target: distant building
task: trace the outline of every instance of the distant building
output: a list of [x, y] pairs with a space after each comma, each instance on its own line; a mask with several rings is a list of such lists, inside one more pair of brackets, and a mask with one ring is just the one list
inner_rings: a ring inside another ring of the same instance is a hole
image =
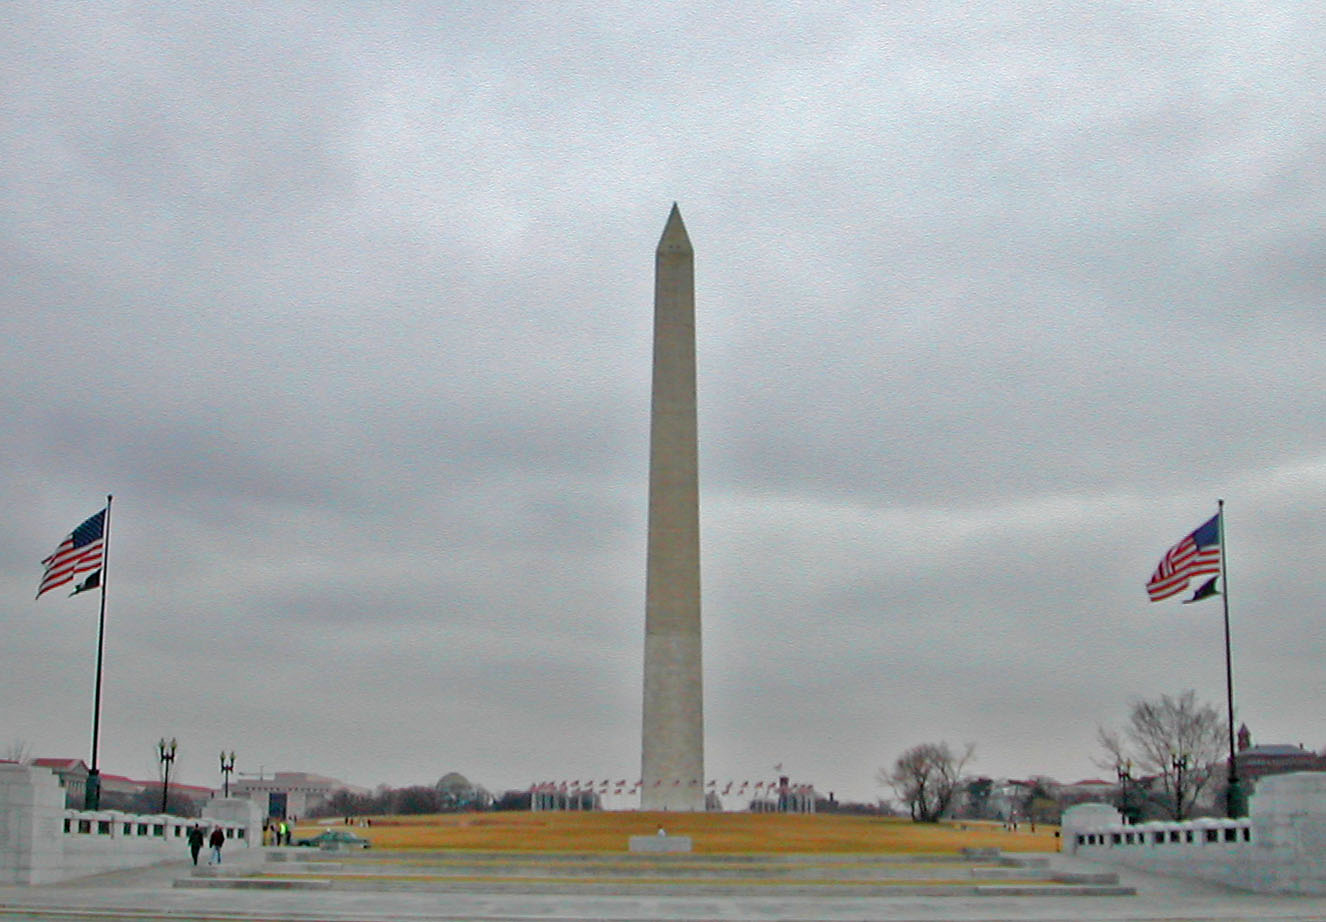
[[134, 780], [125, 776], [102, 773], [100, 777], [103, 803], [112, 802], [128, 803], [132, 800], [141, 796], [150, 787], [148, 782]]
[[1060, 806], [1064, 808], [1082, 803], [1115, 803], [1119, 800], [1120, 782], [1098, 779], [1084, 779], [1072, 783], [1059, 785], [1058, 789]]
[[1271, 775], [1309, 771], [1326, 771], [1326, 756], [1312, 752], [1300, 746], [1283, 744], [1253, 745], [1250, 731], [1245, 723], [1238, 730], [1238, 749], [1235, 759], [1239, 781], [1254, 784], [1259, 778]]
[[57, 777], [61, 786], [65, 791], [65, 803], [67, 808], [81, 809], [84, 805], [87, 779], [89, 774], [89, 768], [82, 759], [47, 758], [37, 758], [30, 760], [29, 765], [50, 769]]
[[219, 792], [215, 789], [207, 786], [179, 784], [172, 782], [169, 787], [172, 797], [179, 797], [199, 807], [218, 795]]
[[[103, 809], [119, 809], [129, 811], [156, 811], [160, 809], [161, 782], [136, 780], [120, 775], [100, 773], [101, 804]], [[82, 759], [36, 758], [27, 763], [33, 766], [46, 768], [54, 773], [65, 790], [65, 808], [83, 809], [85, 803], [85, 795], [89, 768]], [[178, 804], [181, 799], [197, 808], [215, 795], [215, 791], [208, 787], [170, 783], [171, 800]]]
[[1021, 814], [1022, 807], [1027, 802], [1033, 786], [1032, 781], [1013, 779], [995, 779], [989, 791], [986, 809], [990, 817], [1006, 822], [1026, 819]]
[[357, 794], [370, 793], [364, 789], [353, 786], [332, 778], [311, 773], [278, 771], [272, 775], [241, 779], [230, 784], [231, 797], [245, 798], [257, 802], [263, 815], [270, 818], [291, 819], [306, 816], [340, 790], [347, 790]]

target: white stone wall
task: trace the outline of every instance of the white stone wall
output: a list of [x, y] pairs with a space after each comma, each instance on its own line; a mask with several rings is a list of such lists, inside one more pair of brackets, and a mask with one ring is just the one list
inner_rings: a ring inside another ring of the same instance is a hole
[[1258, 892], [1326, 894], [1326, 773], [1313, 772], [1263, 777], [1251, 802], [1247, 820], [1200, 819], [1181, 823], [1156, 822], [1125, 826], [1118, 812], [1106, 805], [1086, 804], [1073, 807], [1064, 812], [1061, 830], [1061, 850], [1084, 857], [1158, 873], [1198, 878]]
[[140, 815], [111, 811], [64, 810], [64, 792], [54, 774], [45, 768], [0, 764], [0, 884], [42, 884], [121, 869], [189, 859], [187, 829], [197, 822], [209, 830], [218, 825], [224, 829], [228, 840], [223, 850], [261, 846], [261, 825], [256, 805], [246, 801], [216, 799], [205, 806], [202, 820], [165, 815]]
[[234, 829], [236, 836], [246, 846], [260, 846], [263, 812], [258, 804], [246, 798], [233, 797], [229, 798], [214, 797], [202, 807], [203, 820], [222, 823], [223, 828]]
[[629, 837], [628, 846], [630, 852], [651, 854], [658, 853], [691, 853], [693, 848], [691, 837], [687, 836], [659, 835], [637, 835]]
[[60, 879], [64, 879], [188, 858], [187, 831], [190, 826], [201, 821], [166, 815], [140, 815], [111, 811], [65, 810], [63, 819], [62, 854], [60, 862]]
[[1285, 892], [1326, 894], [1326, 772], [1303, 772], [1259, 779], [1256, 793], [1252, 799], [1253, 849], [1259, 877], [1276, 890]]
[[0, 764], [0, 884], [41, 884], [61, 880], [59, 866], [63, 852], [63, 837], [61, 823], [64, 811], [65, 793], [54, 773], [48, 770], [13, 764]]

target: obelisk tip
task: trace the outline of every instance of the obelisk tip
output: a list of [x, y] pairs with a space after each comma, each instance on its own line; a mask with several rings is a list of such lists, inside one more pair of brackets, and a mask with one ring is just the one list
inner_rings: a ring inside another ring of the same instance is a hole
[[674, 252], [693, 252], [677, 203], [674, 201], [658, 245], [659, 251], [668, 250]]

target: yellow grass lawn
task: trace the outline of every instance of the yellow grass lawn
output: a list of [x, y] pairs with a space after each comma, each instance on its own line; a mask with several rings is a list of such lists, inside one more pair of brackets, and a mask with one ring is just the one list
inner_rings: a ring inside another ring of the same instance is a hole
[[[1058, 849], [1057, 827], [1020, 828], [1016, 832], [991, 823], [916, 824], [903, 819], [832, 815], [789, 815], [785, 814], [606, 812], [524, 812], [374, 817], [368, 827], [355, 826], [353, 831], [371, 840], [376, 849], [447, 849], [527, 852], [625, 852], [630, 835], [655, 834], [661, 825], [670, 834], [691, 836], [695, 852], [705, 854], [821, 853], [900, 854], [953, 854], [963, 848], [997, 848], [1007, 851], [1054, 851]], [[313, 834], [321, 826], [301, 825], [297, 835]]]

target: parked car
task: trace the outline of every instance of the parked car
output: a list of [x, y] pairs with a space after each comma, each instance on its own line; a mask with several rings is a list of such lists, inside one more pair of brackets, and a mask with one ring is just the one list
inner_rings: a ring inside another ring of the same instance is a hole
[[311, 837], [298, 839], [294, 842], [298, 846], [328, 848], [371, 848], [370, 841], [351, 832], [337, 829], [329, 829]]

